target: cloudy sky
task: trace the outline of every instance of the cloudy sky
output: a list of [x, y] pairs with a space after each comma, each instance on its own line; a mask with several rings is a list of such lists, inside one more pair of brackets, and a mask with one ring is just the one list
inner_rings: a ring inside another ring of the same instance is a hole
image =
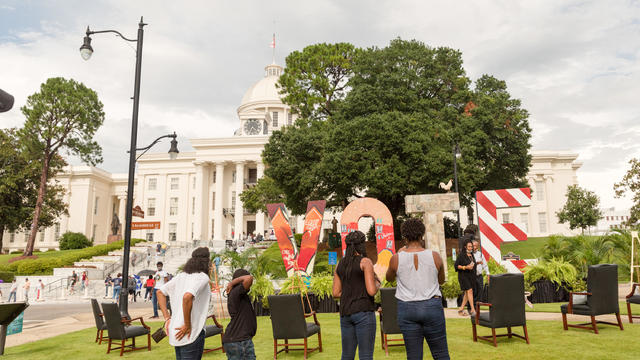
[[101, 166], [110, 172], [126, 172], [135, 56], [134, 46], [112, 35], [93, 36], [94, 54], [90, 61], [83, 61], [78, 53], [87, 24], [94, 30], [116, 29], [133, 38], [141, 15], [149, 25], [145, 28], [139, 135], [139, 144], [147, 144], [158, 136], [175, 130], [181, 137], [181, 150], [186, 152], [186, 138], [230, 136], [239, 125], [235, 112], [245, 90], [263, 75], [263, 67], [271, 61], [270, 41], [273, 31], [277, 33], [276, 61], [283, 65], [285, 54], [317, 42], [350, 42], [360, 47], [385, 46], [392, 38], [418, 39], [432, 46], [447, 46], [462, 50], [467, 73], [473, 80], [486, 72], [506, 81], [512, 95], [521, 99], [531, 115], [534, 150], [569, 150], [577, 153], [584, 166], [578, 171], [580, 184], [599, 193], [603, 206], [629, 207], [630, 199], [614, 199], [612, 185], [623, 176], [629, 159], [640, 155], [640, 1], [475, 1], [471, 2], [433, 1], [223, 1], [146, 1], [0, 0], [0, 87], [16, 96], [16, 104], [11, 112], [0, 114], [0, 127], [20, 126], [23, 120], [19, 107], [48, 77], [61, 76], [78, 80], [97, 91], [105, 107], [106, 120], [97, 137], [103, 148], [105, 161]]

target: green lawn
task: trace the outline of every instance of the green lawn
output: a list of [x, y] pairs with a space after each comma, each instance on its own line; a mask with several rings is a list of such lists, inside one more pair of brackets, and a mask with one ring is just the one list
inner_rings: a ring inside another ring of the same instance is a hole
[[[76, 249], [72, 250], [62, 250], [58, 251], [54, 250], [50, 250], [45, 252], [35, 252], [32, 254], [40, 258], [50, 258], [62, 256], [66, 254], [72, 254], [75, 252], [82, 251], [82, 249]], [[22, 256], [22, 253], [17, 254], [4, 254], [0, 255], [0, 265], [7, 264], [10, 259], [15, 257]]]
[[530, 259], [537, 258], [538, 255], [540, 255], [542, 248], [546, 243], [549, 239], [549, 237], [529, 237], [526, 241], [506, 242], [501, 244], [501, 254], [505, 255], [509, 252], [513, 252], [514, 254], [519, 255], [521, 259]]
[[[556, 313], [560, 313], [560, 306], [568, 302], [560, 302], [558, 303], [547, 303], [533, 304], [534, 308], [525, 307], [526, 312], [539, 312]], [[620, 301], [619, 306], [621, 315], [627, 315], [627, 307], [625, 301]], [[631, 304], [631, 310], [633, 315], [640, 315], [640, 305]]]
[[[612, 326], [601, 326], [599, 335], [576, 329], [563, 331], [560, 321], [528, 321], [528, 327], [531, 346], [519, 339], [499, 338], [497, 349], [483, 341], [473, 344], [469, 319], [447, 319], [447, 333], [450, 352], [453, 359], [460, 359], [470, 357], [484, 359], [563, 359], [571, 358], [590, 359], [614, 358], [619, 359], [638, 359], [638, 347], [637, 340], [640, 336], [640, 324], [625, 324], [624, 332]], [[10, 359], [48, 360], [57, 359], [119, 359], [118, 353], [106, 355], [106, 345], [98, 345], [93, 342], [96, 330], [88, 329], [32, 343], [5, 349], [5, 358]], [[309, 360], [334, 360], [339, 358], [341, 351], [338, 314], [320, 314], [319, 319], [322, 329], [324, 352], [311, 354]], [[258, 317], [258, 334], [254, 339], [258, 359], [272, 359], [272, 339], [271, 324], [268, 317]], [[152, 351], [139, 351], [125, 354], [124, 358], [141, 359], [173, 359], [173, 350], [165, 339], [159, 345], [152, 342]], [[380, 347], [380, 339], [378, 331], [374, 359], [405, 359], [404, 347], [391, 348], [389, 357], [385, 357]], [[278, 359], [303, 359], [302, 352], [278, 355]], [[225, 355], [217, 352], [205, 355], [203, 359], [226, 359]], [[219, 345], [219, 337], [207, 340], [209, 346]], [[162, 325], [158, 321], [151, 324], [153, 330]], [[480, 329], [480, 335], [491, 333], [487, 329]], [[315, 335], [309, 343], [316, 344]], [[517, 333], [521, 333], [521, 329], [513, 329]]]

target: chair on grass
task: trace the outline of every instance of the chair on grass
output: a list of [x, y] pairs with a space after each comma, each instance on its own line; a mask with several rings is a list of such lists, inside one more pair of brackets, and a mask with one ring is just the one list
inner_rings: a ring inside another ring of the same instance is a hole
[[[208, 325], [206, 323], [204, 329], [205, 333], [205, 339], [219, 334], [222, 342], [222, 336], [224, 335], [223, 326], [220, 324], [218, 322], [215, 315], [211, 314], [208, 318], [212, 319], [215, 325]], [[206, 353], [218, 350], [222, 350], [224, 354], [224, 349], [222, 345], [220, 347], [210, 348], [204, 348], [203, 353]]]
[[91, 302], [93, 313], [96, 325], [97, 331], [95, 342], [99, 342], [100, 345], [104, 338], [105, 339], [103, 334], [104, 330], [107, 330], [107, 326], [104, 320], [104, 316], [96, 299], [92, 297]]
[[[381, 309], [379, 309], [380, 317], [380, 327], [382, 348], [384, 349], [387, 356], [389, 355], [388, 348], [390, 346], [404, 346], [404, 342], [403, 338], [388, 339], [388, 335], [393, 334], [401, 334], [401, 330], [399, 329], [397, 315], [397, 300], [395, 296], [396, 288], [380, 288], [381, 300]], [[389, 344], [389, 342], [403, 342], [398, 344]]]
[[[488, 284], [488, 303], [476, 302], [475, 315], [471, 317], [474, 343], [479, 338], [492, 343], [494, 347], [497, 347], [497, 337], [507, 336], [509, 339], [513, 336], [523, 339], [529, 344], [529, 340], [526, 323], [524, 292], [524, 278], [523, 274], [518, 274], [504, 273], [506, 274], [491, 275]], [[482, 326], [491, 328], [492, 332], [492, 336], [481, 336], [477, 335], [477, 326]], [[524, 336], [512, 332], [512, 327], [523, 326]], [[507, 334], [496, 335], [496, 328], [507, 328]], [[479, 311], [482, 306], [489, 308], [489, 311]]]
[[[283, 351], [287, 353], [291, 350], [304, 350], [304, 359], [307, 359], [307, 354], [316, 350], [322, 351], [321, 329], [314, 310], [308, 316], [304, 311], [301, 296], [297, 294], [289, 295], [272, 295], [267, 298], [271, 309], [271, 318], [274, 341], [274, 359], [277, 359], [277, 354]], [[312, 348], [308, 348], [308, 338], [315, 334], [318, 336], [318, 347]], [[304, 343], [289, 343], [289, 339], [304, 339]], [[313, 316], [314, 322], [310, 323], [306, 322], [306, 318]], [[278, 343], [278, 340], [284, 340], [283, 344]], [[284, 348], [278, 351], [278, 347]], [[294, 346], [298, 347], [291, 349]]]
[[[568, 327], [580, 328], [593, 331], [598, 335], [597, 323], [619, 326], [620, 330], [624, 330], [620, 317], [618, 297], [618, 269], [616, 264], [601, 264], [589, 266], [587, 280], [587, 292], [570, 292], [569, 303], [561, 306], [564, 330], [568, 330]], [[591, 322], [580, 324], [567, 324], [567, 314], [573, 314], [591, 316]], [[617, 320], [617, 324], [603, 321], [596, 321], [595, 317], [603, 314], [616, 314]], [[573, 295], [586, 295], [586, 302], [582, 303], [577, 303], [574, 299]]]
[[629, 323], [633, 323], [633, 318], [640, 318], [640, 316], [633, 316], [632, 313], [631, 308], [631, 304], [640, 304], [640, 294], [635, 295], [635, 291], [637, 287], [640, 288], [640, 283], [633, 283], [631, 291], [626, 297], [626, 303], [628, 312], [629, 322]]
[[[127, 352], [146, 349], [151, 350], [151, 344], [150, 327], [146, 325], [141, 317], [130, 319], [122, 318], [117, 304], [113, 303], [103, 303], [102, 305], [104, 317], [105, 317], [108, 330], [109, 340], [107, 355], [112, 350], [120, 349], [120, 356], [122, 356], [124, 352]], [[135, 348], [135, 337], [142, 336], [147, 334], [147, 346]], [[137, 320], [141, 321], [142, 326], [132, 326], [131, 323]], [[120, 341], [120, 347], [116, 347], [112, 349], [112, 343], [118, 340]], [[126, 346], [126, 340], [131, 338], [131, 344]]]

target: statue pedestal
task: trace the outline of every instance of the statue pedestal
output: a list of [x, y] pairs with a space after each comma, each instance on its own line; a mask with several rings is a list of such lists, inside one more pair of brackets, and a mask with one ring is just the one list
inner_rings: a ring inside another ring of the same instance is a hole
[[107, 244], [115, 242], [122, 240], [122, 236], [119, 234], [117, 235], [109, 235], [107, 239]]

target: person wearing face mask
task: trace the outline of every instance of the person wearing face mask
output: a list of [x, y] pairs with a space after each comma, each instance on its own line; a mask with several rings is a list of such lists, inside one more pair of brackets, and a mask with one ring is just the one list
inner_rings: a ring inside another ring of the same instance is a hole
[[473, 293], [476, 281], [476, 263], [473, 252], [473, 245], [471, 240], [467, 239], [464, 243], [463, 247], [460, 252], [460, 254], [457, 258], [455, 264], [455, 269], [458, 273], [458, 278], [460, 287], [464, 294], [462, 303], [457, 312], [462, 316], [467, 316], [466, 312], [464, 308], [468, 302], [471, 306], [471, 315], [475, 316]]

